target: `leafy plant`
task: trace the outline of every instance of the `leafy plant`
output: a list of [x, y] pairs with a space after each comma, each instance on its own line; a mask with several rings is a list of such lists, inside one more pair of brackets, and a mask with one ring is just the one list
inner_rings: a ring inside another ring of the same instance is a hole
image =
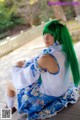
[[[13, 1], [9, 3], [9, 2], [4, 1], [0, 3], [0, 34], [7, 31], [8, 30], [16, 26], [16, 25], [23, 24], [24, 21], [23, 20], [19, 14], [17, 13], [17, 9], [16, 5], [13, 4]], [[10, 5], [11, 5], [11, 6], [10, 7]]]

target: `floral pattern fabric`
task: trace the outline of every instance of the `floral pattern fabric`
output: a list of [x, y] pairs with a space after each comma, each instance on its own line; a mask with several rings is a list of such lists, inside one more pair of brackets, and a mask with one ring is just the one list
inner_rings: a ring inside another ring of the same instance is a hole
[[49, 96], [40, 92], [39, 89], [42, 82], [41, 77], [41, 75], [38, 80], [34, 83], [33, 84], [28, 86], [28, 87], [21, 89], [17, 91], [18, 105], [18, 112], [21, 113], [26, 113], [28, 117], [27, 116], [27, 120], [35, 120], [48, 118], [52, 116], [56, 115], [57, 112], [62, 110], [65, 106], [66, 108], [68, 103], [72, 103], [72, 104], [76, 103], [79, 97], [79, 89], [76, 87], [71, 83], [69, 88], [64, 95], [63, 95], [59, 97]]

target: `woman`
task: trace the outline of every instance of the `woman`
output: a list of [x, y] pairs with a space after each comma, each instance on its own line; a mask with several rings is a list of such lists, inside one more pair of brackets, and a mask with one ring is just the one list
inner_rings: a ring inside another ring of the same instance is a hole
[[[56, 113], [66, 107], [68, 103], [72, 103], [72, 104], [77, 102], [79, 98], [79, 92], [78, 85], [80, 81], [80, 71], [78, 65], [78, 63], [75, 52], [73, 47], [72, 40], [69, 33], [67, 28], [66, 25], [61, 24], [59, 20], [54, 20], [52, 21], [47, 23], [44, 28], [43, 33], [44, 38], [44, 42], [47, 48], [43, 50], [41, 54], [38, 56], [27, 62], [25, 61], [20, 61], [13, 67], [12, 72], [12, 76], [13, 84], [17, 90], [18, 110], [19, 113], [26, 113], [28, 116], [28, 120], [44, 119], [55, 115]], [[12, 89], [12, 85], [8, 85], [7, 90], [7, 107], [14, 109], [13, 105], [15, 97], [15, 93], [13, 87]], [[69, 77], [70, 69], [70, 67], [72, 72], [74, 84], [70, 82]]]

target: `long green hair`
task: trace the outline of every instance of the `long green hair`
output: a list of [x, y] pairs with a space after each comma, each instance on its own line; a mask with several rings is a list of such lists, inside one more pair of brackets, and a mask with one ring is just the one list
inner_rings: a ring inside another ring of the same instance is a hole
[[47, 33], [50, 33], [54, 38], [55, 43], [57, 40], [61, 45], [62, 43], [62, 47], [63, 51], [65, 51], [67, 55], [68, 61], [70, 65], [73, 77], [74, 83], [77, 87], [80, 81], [80, 71], [78, 62], [75, 52], [72, 41], [72, 39], [68, 30], [66, 26], [66, 25], [61, 24], [59, 20], [53, 20], [49, 22], [45, 25], [45, 26], [43, 30], [43, 35]]

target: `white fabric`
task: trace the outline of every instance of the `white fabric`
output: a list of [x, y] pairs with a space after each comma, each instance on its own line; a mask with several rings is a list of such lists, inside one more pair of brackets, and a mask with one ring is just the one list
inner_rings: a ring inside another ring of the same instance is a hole
[[12, 97], [6, 95], [7, 104], [8, 108], [13, 108], [14, 103], [16, 96]]
[[[49, 54], [53, 55], [56, 58], [60, 69], [58, 73], [56, 74], [51, 74], [48, 72], [43, 72], [45, 73], [38, 71], [40, 70], [36, 69], [35, 64], [35, 59], [29, 61], [32, 63], [28, 66], [27, 64], [27, 68], [25, 63], [25, 66], [22, 68], [16, 67], [14, 66], [12, 70], [12, 77], [13, 83], [16, 88], [16, 89], [20, 89], [28, 86], [35, 82], [37, 79], [38, 81], [38, 79], [41, 74], [42, 81], [41, 88], [40, 86], [40, 91], [45, 94], [55, 96], [60, 96], [65, 93], [69, 86], [69, 65], [67, 63], [67, 58], [65, 53], [61, 51], [63, 50], [62, 49], [61, 45], [53, 45], [48, 48], [44, 50], [43, 51], [41, 55], [44, 54]], [[29, 62], [28, 60], [26, 63]]]
[[42, 73], [41, 75], [42, 81], [43, 81], [40, 89], [41, 92], [46, 94], [49, 95], [56, 96], [60, 96], [64, 94], [68, 88], [69, 86], [69, 66], [67, 64], [66, 58], [67, 60], [66, 55], [64, 52], [61, 51], [60, 45], [57, 49], [56, 46], [51, 53], [52, 55], [56, 57], [58, 64], [60, 69], [58, 73], [54, 75], [55, 74], [51, 74], [48, 72], [44, 73], [46, 74]]
[[36, 81], [39, 77], [39, 73], [35, 72], [36, 73], [35, 77], [34, 77], [30, 68], [33, 63], [28, 67], [26, 68], [13, 67], [12, 72], [12, 77], [13, 83], [16, 89], [21, 89], [28, 86]]

